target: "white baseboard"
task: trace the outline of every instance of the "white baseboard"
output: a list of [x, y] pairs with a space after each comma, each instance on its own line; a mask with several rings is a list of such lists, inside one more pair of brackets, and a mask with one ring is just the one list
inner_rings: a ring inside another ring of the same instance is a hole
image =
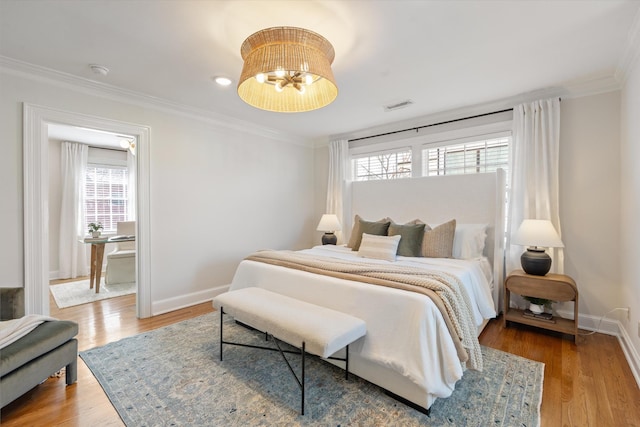
[[631, 338], [619, 322], [620, 332], [618, 336], [619, 341], [626, 358], [629, 364], [629, 366], [639, 387], [640, 387], [640, 357], [637, 351], [634, 347]]
[[202, 291], [188, 294], [159, 301], [152, 302], [152, 316], [162, 314], [183, 308], [188, 307], [212, 300], [215, 296], [228, 291], [230, 284]]
[[[594, 331], [617, 337], [626, 359], [638, 386], [640, 387], [640, 357], [632, 342], [631, 338], [618, 320], [602, 317], [580, 314], [579, 317], [578, 327], [585, 330]], [[566, 318], [573, 318], [573, 312], [565, 311], [557, 311], [557, 314]]]
[[[55, 271], [50, 271], [49, 274], [49, 280], [56, 280], [61, 279], [59, 270]], [[106, 265], [103, 265], [103, 270], [102, 268], [101, 274], [104, 275], [106, 271]], [[87, 270], [88, 271], [90, 271], [90, 267], [88, 265]]]

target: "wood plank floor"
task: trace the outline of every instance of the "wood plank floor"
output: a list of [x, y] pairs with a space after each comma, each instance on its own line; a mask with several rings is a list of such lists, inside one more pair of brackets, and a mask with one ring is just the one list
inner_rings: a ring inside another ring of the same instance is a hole
[[[514, 325], [504, 330], [501, 319], [490, 322], [480, 338], [481, 344], [545, 363], [545, 374], [541, 418], [541, 426], [640, 426], [640, 392], [616, 338], [600, 334], [579, 337], [577, 346], [571, 340], [551, 332], [544, 332], [522, 325]], [[64, 377], [49, 379], [1, 410], [0, 419], [2, 426], [122, 426], [122, 422], [100, 386], [83, 361], [78, 359], [78, 383], [66, 387]], [[81, 351], [213, 311], [209, 302], [147, 319], [137, 319], [135, 315], [135, 295], [130, 295], [59, 310], [51, 299], [51, 316], [79, 322], [79, 350]]]

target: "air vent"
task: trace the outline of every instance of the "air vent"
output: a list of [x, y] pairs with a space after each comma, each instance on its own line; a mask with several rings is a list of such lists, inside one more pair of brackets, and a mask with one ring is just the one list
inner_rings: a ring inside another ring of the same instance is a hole
[[413, 100], [406, 100], [394, 104], [388, 105], [383, 107], [385, 111], [392, 111], [404, 108], [409, 106], [413, 104]]

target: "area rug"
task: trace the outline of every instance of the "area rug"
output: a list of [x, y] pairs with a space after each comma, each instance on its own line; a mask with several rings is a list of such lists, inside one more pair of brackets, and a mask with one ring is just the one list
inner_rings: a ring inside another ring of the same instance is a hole
[[83, 280], [53, 285], [49, 287], [52, 294], [58, 307], [63, 308], [79, 305], [92, 302], [116, 297], [136, 293], [136, 283], [115, 284], [105, 285], [104, 280], [102, 276], [99, 294], [95, 292], [95, 284], [93, 289], [90, 289], [89, 280]]
[[[224, 361], [219, 362], [219, 314], [212, 313], [79, 353], [81, 357], [92, 371], [127, 426], [320, 426], [539, 426], [544, 364], [482, 346], [484, 372], [467, 371], [450, 398], [435, 400], [429, 417], [389, 397], [382, 389], [353, 375], [346, 381], [342, 370], [315, 357], [307, 357], [305, 416], [300, 416], [300, 390], [278, 353], [237, 346], [225, 346]], [[264, 344], [264, 336], [225, 319], [225, 339]], [[291, 361], [294, 369], [299, 369], [298, 357], [292, 356]]]

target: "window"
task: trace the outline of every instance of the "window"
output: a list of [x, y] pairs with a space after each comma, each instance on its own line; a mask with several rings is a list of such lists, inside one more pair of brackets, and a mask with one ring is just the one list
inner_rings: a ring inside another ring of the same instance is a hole
[[474, 173], [493, 172], [500, 168], [508, 170], [511, 136], [500, 137], [463, 143], [452, 143], [431, 148], [427, 147], [423, 148], [422, 153], [423, 176], [462, 174]]
[[361, 181], [387, 179], [408, 178], [412, 177], [412, 152], [410, 148], [405, 148], [399, 151], [377, 153], [355, 158], [352, 160], [353, 180]]
[[128, 171], [126, 167], [113, 166], [109, 165], [88, 164], [85, 183], [85, 208], [86, 212], [85, 223], [85, 230], [90, 222], [99, 222], [104, 226], [103, 233], [115, 233], [117, 222], [127, 220], [128, 194]]
[[351, 157], [352, 175], [354, 181], [375, 180], [445, 175], [494, 172], [499, 168], [504, 169], [509, 180], [510, 151], [512, 138], [511, 134], [513, 111], [505, 110], [470, 117], [466, 119], [454, 120], [395, 132], [383, 133], [377, 136], [359, 138], [349, 141], [349, 152]]

